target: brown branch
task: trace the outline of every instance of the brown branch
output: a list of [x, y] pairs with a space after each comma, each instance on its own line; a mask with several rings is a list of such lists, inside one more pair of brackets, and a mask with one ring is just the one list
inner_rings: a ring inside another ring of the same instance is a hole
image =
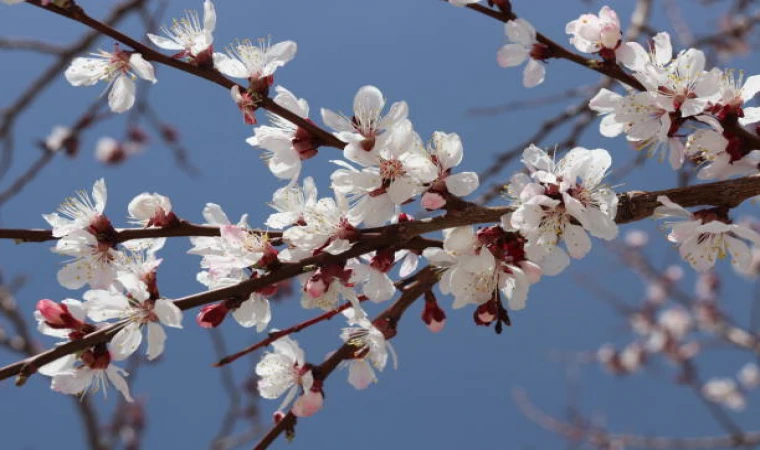
[[[338, 307], [305, 321], [285, 329], [272, 332], [270, 332], [268, 337], [233, 354], [224, 356], [212, 366], [219, 367], [227, 365], [248, 354], [265, 347], [285, 336], [296, 333], [321, 322], [328, 320], [344, 311], [353, 305], [349, 301]], [[359, 300], [364, 302], [367, 298], [363, 295]]]
[[36, 40], [5, 38], [0, 37], [0, 49], [7, 50], [22, 50], [55, 55], [59, 55], [65, 52], [65, 48], [58, 45]]
[[[293, 263], [286, 263], [272, 273], [256, 279], [250, 279], [236, 285], [189, 296], [175, 300], [175, 304], [181, 309], [185, 310], [228, 298], [243, 298], [253, 291], [313, 270], [319, 266], [334, 263], [339, 263], [383, 247], [404, 244], [421, 234], [457, 226], [498, 221], [510, 208], [489, 208], [467, 203], [466, 209], [451, 212], [429, 220], [397, 224], [374, 230], [349, 250], [338, 255], [324, 253]], [[649, 193], [623, 193], [616, 221], [622, 224], [649, 217], [657, 205], [656, 196], [666, 194], [675, 202], [687, 207], [707, 204], [717, 206], [736, 206], [743, 200], [760, 194], [760, 175], [750, 177]], [[21, 384], [40, 367], [61, 357], [87, 348], [97, 343], [109, 341], [125, 322], [117, 322], [88, 335], [80, 340], [69, 342], [26, 359], [0, 368], [0, 380], [17, 375], [17, 384]], [[411, 302], [403, 293], [401, 298], [382, 317], [390, 320], [399, 317]], [[339, 351], [323, 364], [330, 372], [344, 354]], [[405, 293], [412, 289], [407, 286]]]
[[[171, 237], [214, 236], [220, 236], [220, 230], [218, 226], [204, 225], [200, 225], [182, 221], [177, 226], [148, 228], [130, 228], [117, 230], [114, 242], [119, 243], [136, 239]], [[44, 229], [0, 229], [0, 239], [12, 239], [21, 242], [44, 242], [60, 239], [52, 235], [52, 230]], [[278, 238], [282, 236], [281, 232], [266, 231], [254, 229], [250, 232], [265, 234], [271, 238]]]

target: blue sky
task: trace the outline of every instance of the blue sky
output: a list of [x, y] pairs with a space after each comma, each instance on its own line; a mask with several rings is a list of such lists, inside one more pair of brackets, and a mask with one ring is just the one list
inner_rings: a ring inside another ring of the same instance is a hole
[[[545, 279], [531, 290], [527, 309], [512, 314], [514, 325], [500, 336], [472, 324], [471, 310], [450, 311], [450, 298], [439, 297], [450, 318], [441, 334], [431, 335], [419, 319], [420, 305], [412, 306], [393, 342], [399, 355], [399, 370], [387, 368], [376, 385], [358, 392], [345, 382], [346, 373], [336, 373], [327, 381], [325, 409], [316, 416], [300, 422], [291, 449], [359, 447], [369, 449], [429, 447], [454, 450], [462, 447], [539, 449], [560, 447], [563, 443], [522, 416], [510, 395], [515, 387], [523, 387], [542, 408], [562, 415], [568, 394], [564, 368], [556, 356], [596, 349], [603, 342], [626, 342], [625, 320], [576, 281], [578, 275], [588, 276], [632, 303], [644, 297], [644, 286], [596, 240], [592, 254], [561, 276]], [[502, 25], [481, 15], [436, 1], [387, 0], [383, 2], [218, 0], [217, 48], [237, 38], [271, 37], [273, 41], [292, 39], [300, 45], [296, 59], [276, 73], [276, 81], [310, 102], [312, 117], [318, 117], [319, 107], [349, 111], [357, 88], [370, 83], [379, 87], [390, 101], [407, 100], [415, 127], [426, 140], [435, 130], [460, 133], [466, 150], [462, 170], [484, 170], [496, 155], [532, 134], [542, 120], [568, 103], [485, 117], [470, 117], [467, 109], [548, 95], [597, 80], [596, 76], [558, 60], [548, 63], [546, 83], [531, 91], [521, 87], [521, 69], [506, 70], [495, 65], [495, 52], [505, 41]], [[252, 134], [225, 90], [163, 66], [157, 72], [159, 83], [150, 88], [150, 101], [164, 120], [177, 126], [200, 175], [194, 178], [176, 169], [170, 151], [155, 139], [146, 151], [118, 167], [104, 167], [93, 158], [94, 142], [103, 135], [123, 137], [125, 117], [115, 117], [85, 134], [78, 158], [59, 157], [21, 194], [0, 209], [1, 227], [44, 227], [40, 214], [52, 212], [66, 196], [104, 176], [109, 187], [107, 213], [118, 226], [126, 226], [126, 205], [138, 192], [158, 192], [170, 197], [179, 216], [198, 222], [205, 202], [221, 203], [232, 219], [249, 212], [252, 224], [261, 224], [270, 212], [265, 204], [280, 183], [267, 172], [258, 152], [243, 141]], [[228, 401], [221, 387], [208, 331], [197, 328], [189, 312], [182, 332], [170, 330], [165, 359], [141, 369], [132, 394], [149, 402], [145, 448], [204, 448], [216, 432]], [[625, 379], [611, 378], [593, 364], [582, 369], [580, 393], [584, 412], [601, 417], [612, 430], [681, 436], [722, 432], [692, 394], [672, 384], [673, 370], [662, 363], [657, 370]], [[20, 390], [8, 382], [0, 383], [4, 448], [82, 448], [80, 425], [67, 397], [49, 391], [48, 379], [38, 376]], [[57, 124], [70, 124], [103, 88], [72, 88], [61, 77], [45, 90], [18, 122], [14, 167], [0, 183], [1, 190], [38, 156], [34, 143]], [[49, 244], [16, 245], [0, 241], [0, 269], [5, 277], [24, 275], [29, 281], [16, 297], [30, 319], [37, 299], [81, 298], [81, 292], [68, 291], [54, 281], [62, 258], [51, 253]], [[0, 7], [0, 29], [3, 35], [68, 42], [82, 32], [82, 26], [29, 6]], [[204, 289], [195, 279], [199, 258], [185, 254], [190, 243], [182, 238], [168, 243], [159, 275], [161, 292], [168, 297], [184, 296]], [[515, 2], [515, 11], [558, 42], [565, 42], [564, 23], [602, 5], [577, 2]], [[20, 52], [5, 52], [0, 67], [0, 104], [5, 105], [48, 62], [46, 57]], [[339, 345], [339, 318], [296, 336], [312, 362], [318, 362]], [[623, 190], [649, 190], [675, 186], [675, 176], [663, 165], [651, 160], [646, 169], [624, 180]], [[613, 154], [613, 169], [622, 167], [636, 154], [620, 140], [603, 140], [593, 125], [580, 142], [588, 148], [605, 147]], [[752, 284], [727, 272], [726, 293], [736, 311], [748, 311]], [[325, 195], [335, 149], [325, 148], [305, 167]], [[311, 316], [292, 298], [276, 305], [272, 325], [281, 329]], [[707, 359], [705, 375], [732, 375], [744, 362], [741, 356], [726, 351]], [[660, 233], [649, 220], [640, 226], [653, 231], [651, 255], [660, 266], [678, 261]], [[262, 337], [229, 321], [223, 328], [230, 350], [242, 348]], [[714, 30], [714, 9], [688, 11], [694, 30]], [[169, 1], [164, 22], [188, 8], [200, 8], [202, 2]], [[239, 382], [252, 372], [255, 361], [247, 358], [232, 365]], [[758, 59], [739, 58], [729, 65], [757, 74]], [[612, 1], [625, 24], [633, 2]], [[108, 410], [117, 400], [113, 390], [105, 401], [99, 393], [92, 398]], [[131, 19], [118, 27], [135, 36], [140, 24]], [[96, 15], [108, 8], [86, 0], [81, 4]], [[260, 402], [266, 420], [279, 402]], [[656, 8], [654, 25], [666, 25], [660, 5]], [[751, 410], [734, 416], [741, 424], [750, 421]], [[14, 355], [0, 350], [1, 363], [14, 361]], [[108, 50], [112, 42], [101, 38], [98, 46]], [[40, 335], [40, 342], [49, 347], [53, 342]], [[503, 178], [518, 167], [504, 169]]]

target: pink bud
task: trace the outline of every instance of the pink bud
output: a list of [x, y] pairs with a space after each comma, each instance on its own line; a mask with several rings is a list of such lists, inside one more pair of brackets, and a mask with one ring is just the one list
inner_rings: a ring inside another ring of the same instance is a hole
[[285, 413], [281, 411], [276, 411], [273, 415], [273, 420], [275, 424], [279, 423], [285, 417]]
[[430, 210], [434, 210], [442, 208], [446, 205], [446, 201], [444, 197], [438, 193], [432, 192], [425, 192], [422, 197], [421, 204], [425, 209]]
[[438, 304], [431, 291], [426, 294], [426, 300], [422, 315], [422, 319], [430, 331], [434, 333], [437, 333], [443, 329], [446, 319], [446, 315], [443, 309]]
[[216, 304], [208, 305], [201, 309], [196, 317], [196, 321], [199, 326], [203, 328], [214, 328], [219, 326], [223, 321], [229, 311], [229, 309], [225, 303], [221, 302]]
[[321, 277], [315, 277], [313, 276], [306, 282], [305, 289], [308, 294], [313, 298], [317, 298], [323, 295], [327, 288], [328, 287], [325, 282]]
[[298, 417], [308, 417], [316, 413], [323, 407], [324, 398], [321, 391], [317, 391], [309, 390], [296, 400], [292, 409], [293, 414]]
[[602, 46], [609, 49], [614, 49], [617, 45], [620, 40], [621, 34], [619, 25], [613, 23], [609, 23], [604, 25], [601, 30], [600, 37]]
[[478, 306], [474, 314], [474, 320], [476, 325], [485, 326], [489, 325], [496, 320], [498, 314], [498, 310], [497, 303], [493, 300], [489, 300], [489, 301]]
[[44, 318], [47, 325], [55, 329], [80, 329], [84, 324], [84, 323], [72, 316], [65, 304], [60, 304], [48, 299], [43, 299], [37, 302], [36, 308]]

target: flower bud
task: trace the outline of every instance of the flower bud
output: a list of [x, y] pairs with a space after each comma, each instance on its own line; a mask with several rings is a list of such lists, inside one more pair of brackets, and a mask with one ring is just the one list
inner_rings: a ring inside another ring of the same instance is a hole
[[119, 142], [112, 138], [108, 137], [103, 137], [96, 143], [95, 156], [97, 160], [105, 164], [110, 164], [114, 165], [122, 162], [127, 158], [127, 153], [124, 147]]
[[196, 317], [196, 321], [199, 326], [203, 328], [214, 328], [219, 326], [225, 318], [229, 310], [225, 302], [209, 305], [202, 308]]
[[438, 304], [432, 292], [427, 292], [425, 295], [425, 303], [421, 318], [431, 332], [437, 333], [443, 329], [446, 319], [446, 315], [443, 309]]
[[60, 304], [48, 299], [43, 299], [37, 302], [36, 309], [44, 319], [46, 324], [52, 328], [57, 329], [72, 329], [76, 330], [83, 327], [84, 323], [77, 319], [69, 312], [68, 307], [64, 304]]
[[298, 417], [309, 417], [322, 409], [324, 400], [323, 394], [320, 390], [316, 391], [311, 388], [295, 401], [292, 410], [293, 414]]
[[477, 326], [486, 326], [490, 325], [494, 321], [495, 321], [498, 315], [498, 307], [495, 300], [489, 300], [489, 301], [478, 306], [474, 313], [474, 320]]
[[178, 219], [175, 214], [171, 212], [172, 206], [169, 198], [156, 193], [151, 194], [147, 193], [141, 193], [134, 198], [128, 205], [128, 211], [132, 221], [147, 227], [153, 226], [160, 227], [165, 227], [178, 224]]
[[434, 210], [442, 208], [446, 205], [446, 200], [441, 194], [434, 192], [429, 191], [424, 193], [421, 199], [421, 206], [427, 210]]

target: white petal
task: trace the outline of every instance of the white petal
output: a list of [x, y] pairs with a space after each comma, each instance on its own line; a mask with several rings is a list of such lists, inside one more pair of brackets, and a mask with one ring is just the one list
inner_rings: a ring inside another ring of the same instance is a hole
[[232, 58], [225, 54], [215, 52], [213, 55], [214, 66], [217, 70], [226, 75], [235, 78], [247, 78], [251, 75], [245, 65], [239, 60]]
[[115, 360], [121, 360], [125, 359], [136, 351], [142, 341], [142, 333], [139, 325], [134, 322], [130, 322], [115, 335], [111, 342], [111, 351], [112, 355]]
[[216, 24], [216, 13], [214, 5], [210, 0], [204, 0], [204, 30], [208, 32], [213, 32], [215, 28]]
[[524, 87], [529, 88], [535, 87], [543, 82], [545, 77], [545, 69], [544, 64], [536, 60], [531, 58], [525, 68], [523, 74], [523, 83]]
[[524, 62], [527, 57], [528, 59], [529, 52], [526, 48], [518, 44], [506, 44], [497, 51], [497, 62], [502, 67], [511, 67], [519, 65]]
[[52, 378], [51, 387], [52, 390], [66, 394], [75, 395], [82, 393], [91, 385], [93, 376], [92, 370], [88, 368], [81, 368], [66, 372], [57, 374]]
[[589, 102], [589, 107], [593, 110], [599, 112], [612, 112], [620, 103], [622, 99], [622, 96], [603, 87]]
[[108, 100], [109, 106], [113, 112], [120, 113], [127, 111], [134, 105], [136, 87], [134, 81], [126, 75], [121, 74], [114, 81], [110, 93], [109, 91]]
[[173, 301], [166, 299], [157, 299], [155, 302], [153, 311], [160, 320], [162, 324], [175, 328], [182, 328], [182, 312]]
[[519, 18], [514, 20], [510, 21], [505, 24], [505, 29], [507, 37], [512, 41], [527, 47], [529, 47], [536, 42], [536, 32], [533, 26], [529, 22], [524, 19]]
[[742, 109], [745, 117], [739, 118], [739, 123], [743, 126], [756, 123], [756, 122], [760, 121], [760, 107], [747, 107]]
[[447, 188], [450, 193], [460, 197], [466, 196], [475, 191], [479, 185], [479, 179], [477, 173], [473, 172], [464, 172], [460, 173], [454, 174], [444, 180]]
[[375, 112], [375, 116], [379, 116], [380, 111], [384, 108], [385, 103], [385, 99], [381, 91], [375, 86], [368, 85], [360, 88], [354, 99], [354, 112]]
[[349, 373], [348, 380], [351, 385], [357, 389], [360, 390], [367, 388], [371, 383], [376, 381], [374, 371], [368, 362], [364, 359], [357, 360], [351, 360], [349, 363]]
[[591, 242], [589, 237], [583, 227], [576, 225], [570, 224], [564, 227], [563, 239], [568, 249], [570, 256], [577, 259], [583, 258], [591, 249]]
[[156, 84], [157, 80], [155, 77], [154, 70], [152, 65], [144, 59], [142, 55], [138, 53], [133, 53], [130, 57], [129, 62], [130, 68], [141, 78]]
[[166, 334], [162, 326], [154, 322], [152, 322], [147, 324], [147, 339], [148, 343], [146, 352], [148, 360], [152, 360], [162, 354], [165, 346]]
[[126, 372], [111, 365], [106, 370], [106, 375], [110, 381], [114, 386], [124, 397], [126, 401], [130, 402], [134, 401], [129, 392], [129, 387], [121, 374], [122, 373], [126, 376]]

